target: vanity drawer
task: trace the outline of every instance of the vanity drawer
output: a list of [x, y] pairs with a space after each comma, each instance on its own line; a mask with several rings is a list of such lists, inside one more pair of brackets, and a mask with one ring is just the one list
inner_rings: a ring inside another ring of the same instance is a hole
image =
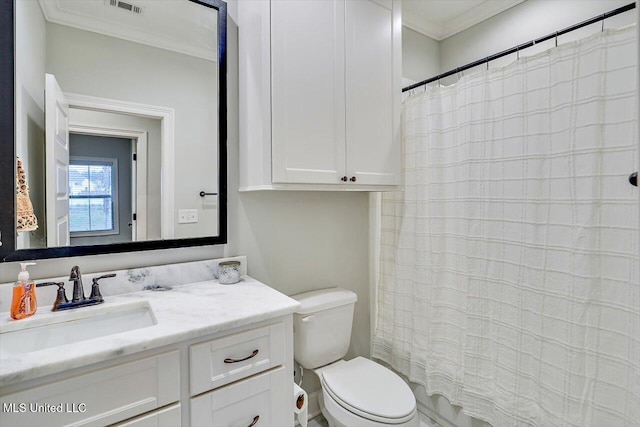
[[285, 347], [283, 322], [272, 325], [258, 328], [191, 346], [190, 351], [190, 386], [191, 396], [199, 394], [283, 364]]
[[23, 426], [51, 426], [76, 425], [100, 427], [125, 420], [180, 400], [179, 351], [173, 351], [158, 355], [91, 372], [1, 397], [0, 404], [4, 408], [14, 408], [9, 411], [4, 410], [1, 417], [3, 425], [18, 427]]
[[291, 401], [291, 393], [285, 394], [287, 377], [284, 366], [276, 369], [241, 381], [191, 399], [190, 422], [191, 426], [208, 427], [246, 427], [251, 425], [267, 427], [285, 426], [293, 424], [293, 406], [288, 407], [287, 395]]

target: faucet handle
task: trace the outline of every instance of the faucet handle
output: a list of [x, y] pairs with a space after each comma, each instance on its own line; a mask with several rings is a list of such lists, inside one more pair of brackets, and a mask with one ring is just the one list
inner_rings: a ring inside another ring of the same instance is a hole
[[60, 289], [64, 289], [64, 282], [42, 282], [44, 283], [40, 283], [36, 284], [36, 287], [41, 287], [57, 285], [59, 288]]
[[42, 287], [56, 285], [58, 286], [57, 295], [52, 308], [52, 311], [57, 311], [60, 305], [63, 304], [68, 303], [64, 286], [65, 282], [45, 282], [36, 284], [36, 287]]
[[97, 277], [92, 279], [92, 289], [91, 293], [90, 298], [100, 302], [104, 301], [99, 288], [99, 280], [103, 280], [102, 279], [115, 277], [116, 275], [114, 272], [113, 274], [109, 274]]

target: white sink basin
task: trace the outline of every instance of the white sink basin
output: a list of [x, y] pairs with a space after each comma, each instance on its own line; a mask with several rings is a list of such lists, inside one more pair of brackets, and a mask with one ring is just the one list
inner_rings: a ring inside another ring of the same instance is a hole
[[[150, 306], [146, 301], [136, 301], [138, 302], [117, 306], [99, 306], [75, 309], [68, 312], [51, 313], [44, 324], [33, 319], [25, 328], [0, 333], [0, 357], [6, 357], [46, 349], [142, 328], [152, 326], [157, 323]], [[20, 322], [26, 322], [26, 320], [16, 322], [18, 327]]]

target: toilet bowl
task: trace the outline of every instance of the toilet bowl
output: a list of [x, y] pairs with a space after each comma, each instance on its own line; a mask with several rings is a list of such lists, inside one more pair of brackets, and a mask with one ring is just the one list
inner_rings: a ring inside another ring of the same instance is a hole
[[291, 296], [302, 304], [294, 317], [294, 356], [298, 363], [305, 368], [313, 371], [319, 377], [322, 388], [320, 399], [320, 408], [330, 427], [418, 427], [419, 423], [414, 395], [406, 383], [396, 374], [389, 369], [369, 359], [358, 357], [348, 361], [342, 360], [349, 347], [354, 306], [357, 298], [353, 292], [338, 288], [332, 288]]
[[415, 398], [411, 390], [403, 380], [390, 370], [368, 359], [361, 357], [357, 357], [348, 361], [339, 361], [314, 371], [320, 379], [322, 387], [321, 400], [321, 408], [331, 427], [382, 427], [386, 426], [417, 427], [418, 421]]

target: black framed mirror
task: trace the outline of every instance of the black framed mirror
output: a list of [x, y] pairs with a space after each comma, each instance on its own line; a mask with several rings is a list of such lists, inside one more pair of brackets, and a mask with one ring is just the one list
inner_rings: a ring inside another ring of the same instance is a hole
[[[69, 0], [0, 0], [0, 216], [0, 258], [3, 262], [219, 244], [227, 243], [227, 170], [226, 3], [220, 0]], [[16, 170], [19, 157], [22, 169]]]

